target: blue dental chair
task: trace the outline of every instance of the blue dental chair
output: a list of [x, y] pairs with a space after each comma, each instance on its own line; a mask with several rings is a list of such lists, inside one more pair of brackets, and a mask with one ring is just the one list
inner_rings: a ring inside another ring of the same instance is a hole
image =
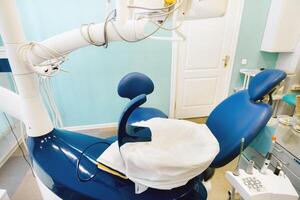
[[[46, 187], [62, 199], [69, 200], [95, 199], [104, 200], [198, 200], [207, 198], [207, 193], [201, 182], [201, 175], [189, 181], [186, 185], [170, 190], [159, 190], [151, 188], [141, 194], [135, 194], [135, 184], [129, 180], [108, 173], [97, 168], [97, 164], [95, 160], [102, 154], [113, 141], [89, 136], [64, 130], [55, 129], [46, 135], [40, 137], [28, 138], [27, 142], [34, 169], [39, 178]], [[252, 79], [248, 90], [241, 91], [227, 98], [214, 109], [208, 118], [207, 125], [217, 139], [220, 145], [220, 152], [212, 163], [210, 167], [215, 168], [222, 167], [234, 159], [239, 153], [240, 142], [241, 138], [245, 138], [245, 147], [249, 144], [266, 124], [270, 118], [272, 113], [271, 107], [262, 101], [263, 97], [267, 94], [286, 77], [285, 73], [279, 70], [265, 70]], [[123, 96], [131, 99], [121, 116], [118, 132], [118, 141], [120, 146], [127, 142], [149, 141], [149, 130], [132, 129], [130, 127], [133, 122], [148, 119], [154, 117], [167, 117], [156, 110], [150, 114], [146, 112], [152, 108], [147, 109], [143, 109], [142, 104], [146, 102], [146, 95], [153, 91], [150, 86], [145, 92], [143, 89], [131, 95], [129, 90], [134, 90], [134, 83], [131, 89], [127, 88], [128, 92], [122, 92], [126, 88], [123, 83], [119, 92]]]

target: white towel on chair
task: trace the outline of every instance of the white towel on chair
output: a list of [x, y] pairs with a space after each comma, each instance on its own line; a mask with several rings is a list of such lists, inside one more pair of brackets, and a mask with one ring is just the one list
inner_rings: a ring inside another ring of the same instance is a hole
[[132, 124], [136, 126], [149, 127], [152, 135], [152, 142], [146, 142], [126, 143], [119, 149], [117, 142], [113, 143], [97, 160], [99, 162], [126, 175], [132, 181], [152, 188], [161, 189], [172, 189], [186, 184], [191, 179], [202, 173], [206, 169], [207, 169], [219, 151], [219, 145], [216, 139], [205, 124], [198, 124], [184, 120], [154, 118], [147, 121], [143, 121]]

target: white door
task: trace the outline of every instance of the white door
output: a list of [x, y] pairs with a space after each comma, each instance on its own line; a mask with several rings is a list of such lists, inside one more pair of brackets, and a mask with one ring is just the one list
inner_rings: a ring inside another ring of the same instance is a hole
[[239, 29], [240, 22], [243, 5], [243, 1], [239, 0], [229, 0], [229, 4], [225, 16], [216, 18], [204, 19], [192, 21], [188, 21], [183, 24], [180, 30], [186, 37], [185, 41], [181, 42], [175, 47], [177, 50], [176, 54], [177, 60], [173, 61], [177, 68], [176, 72], [175, 101], [174, 106], [176, 118], [186, 118], [207, 116], [218, 103], [226, 97], [228, 93], [232, 69], [232, 63], [235, 51]]

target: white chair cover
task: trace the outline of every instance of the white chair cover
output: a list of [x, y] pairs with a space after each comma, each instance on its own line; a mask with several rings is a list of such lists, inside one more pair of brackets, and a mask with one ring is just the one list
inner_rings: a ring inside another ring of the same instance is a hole
[[149, 127], [152, 135], [152, 142], [146, 142], [126, 143], [119, 149], [117, 142], [113, 143], [96, 161], [124, 174], [131, 180], [136, 183], [149, 187], [159, 189], [172, 189], [186, 184], [191, 179], [202, 173], [206, 169], [207, 169], [219, 151], [219, 145], [216, 139], [205, 124], [198, 124], [184, 120], [154, 118], [147, 121], [141, 121], [132, 125], [138, 126]]

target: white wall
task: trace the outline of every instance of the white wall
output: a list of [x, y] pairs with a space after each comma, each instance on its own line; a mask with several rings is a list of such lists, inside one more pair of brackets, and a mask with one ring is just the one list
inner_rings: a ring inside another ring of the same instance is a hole
[[[293, 74], [294, 72], [296, 76], [291, 78], [291, 80], [289, 84], [289, 86], [293, 84], [300, 83], [300, 40], [299, 40], [296, 48], [294, 52], [292, 53], [279, 53], [278, 59], [276, 63], [276, 67], [277, 69], [281, 69], [287, 72]], [[299, 37], [300, 38], [300, 34]]]
[[[0, 167], [3, 165], [16, 149], [17, 147], [17, 143], [15, 139], [10, 130], [11, 129], [6, 129], [8, 130], [1, 133], [0, 142]], [[14, 123], [13, 125], [15, 134], [19, 139], [19, 141], [21, 137], [20, 124], [18, 123]]]

